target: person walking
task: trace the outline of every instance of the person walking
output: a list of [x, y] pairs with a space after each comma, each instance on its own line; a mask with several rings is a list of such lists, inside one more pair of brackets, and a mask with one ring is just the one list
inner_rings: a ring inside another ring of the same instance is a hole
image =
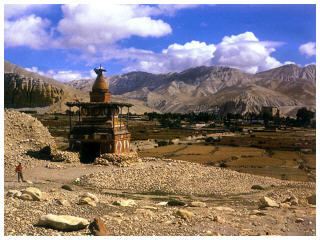
[[17, 172], [18, 176], [18, 182], [20, 182], [20, 178], [22, 182], [25, 182], [23, 178], [22, 167], [21, 163], [20, 162], [18, 166], [17, 166], [15, 171]]

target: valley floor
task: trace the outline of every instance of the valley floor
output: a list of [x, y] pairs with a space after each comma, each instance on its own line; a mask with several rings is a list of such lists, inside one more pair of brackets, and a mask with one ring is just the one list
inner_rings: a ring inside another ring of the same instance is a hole
[[[24, 177], [33, 183], [18, 183], [16, 177], [11, 174], [5, 175], [4, 184], [4, 232], [6, 236], [69, 236], [73, 235], [82, 236], [90, 235], [88, 228], [82, 230], [70, 232], [64, 232], [36, 226], [39, 217], [46, 214], [67, 215], [82, 217], [91, 221], [96, 216], [102, 217], [110, 235], [119, 236], [139, 236], [147, 235], [168, 236], [185, 235], [200, 236], [209, 235], [248, 236], [254, 235], [311, 236], [316, 236], [316, 205], [309, 204], [307, 198], [315, 193], [315, 183], [286, 181], [268, 177], [257, 176], [225, 169], [188, 162], [157, 158], [142, 158], [142, 161], [125, 167], [109, 166], [75, 163], [55, 163], [43, 160], [25, 170]], [[8, 190], [21, 190], [31, 186], [38, 188], [47, 195], [47, 199], [39, 202], [23, 200], [7, 196]], [[97, 206], [83, 205], [78, 204], [80, 195], [87, 192], [94, 193], [99, 199]], [[259, 200], [263, 197], [269, 197], [279, 204], [279, 207], [267, 207], [259, 210]], [[128, 199], [133, 200], [131, 206], [117, 206], [114, 202]], [[70, 206], [59, 205], [56, 199], [64, 199], [70, 201]], [[174, 201], [183, 202], [185, 206], [169, 206], [168, 202]], [[74, 191], [68, 191], [60, 187], [67, 183]], [[264, 190], [255, 190], [250, 188], [254, 185], [260, 185]], [[186, 216], [181, 216], [181, 210], [186, 210]]]

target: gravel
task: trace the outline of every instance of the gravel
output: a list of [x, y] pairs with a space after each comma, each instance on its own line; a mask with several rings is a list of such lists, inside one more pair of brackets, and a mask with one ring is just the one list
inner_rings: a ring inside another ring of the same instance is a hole
[[99, 173], [86, 175], [80, 178], [80, 185], [89, 185], [98, 189], [121, 189], [142, 192], [154, 192], [173, 193], [183, 195], [189, 195], [208, 196], [213, 195], [222, 196], [226, 196], [250, 193], [255, 191], [251, 189], [252, 185], [257, 185], [283, 187], [294, 186], [300, 189], [306, 188], [307, 189], [315, 187], [315, 184], [310, 182], [301, 182], [285, 181], [267, 177], [257, 176], [225, 169], [182, 161], [170, 160], [162, 160], [160, 159], [152, 161], [143, 158], [141, 163], [133, 165], [129, 167], [119, 168], [110, 166], [105, 168], [105, 170]]
[[12, 110], [5, 109], [4, 114], [4, 130], [5, 135], [4, 140], [4, 170], [5, 176], [12, 176], [16, 174], [14, 170], [20, 161], [24, 169], [27, 168], [31, 168], [40, 164], [41, 161], [37, 161], [31, 156], [42, 148], [48, 145], [55, 145], [54, 139], [51, 135], [47, 128], [42, 125], [42, 123], [35, 118], [28, 114], [22, 113]]

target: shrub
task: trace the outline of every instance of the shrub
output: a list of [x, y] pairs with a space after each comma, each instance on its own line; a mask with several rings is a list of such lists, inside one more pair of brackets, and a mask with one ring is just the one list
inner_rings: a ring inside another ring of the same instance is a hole
[[168, 201], [167, 205], [170, 206], [182, 206], [187, 205], [183, 202], [178, 200], [173, 199], [173, 200]]
[[227, 168], [227, 164], [225, 163], [221, 163], [220, 162], [219, 167], [223, 168]]
[[159, 147], [163, 146], [167, 146], [168, 144], [168, 142], [164, 141], [159, 141], [158, 144]]

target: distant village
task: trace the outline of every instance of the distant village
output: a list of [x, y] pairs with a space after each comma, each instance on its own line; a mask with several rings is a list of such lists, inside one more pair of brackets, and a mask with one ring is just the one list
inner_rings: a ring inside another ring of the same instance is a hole
[[[217, 132], [231, 131], [234, 132], [247, 132], [251, 130], [259, 131], [260, 130], [270, 131], [285, 130], [296, 127], [315, 128], [316, 124], [315, 113], [304, 108], [301, 108], [297, 111], [296, 118], [287, 117], [283, 116], [277, 107], [266, 106], [261, 108], [260, 114], [254, 113], [247, 113], [243, 115], [230, 113], [223, 115], [219, 114], [218, 110], [212, 112], [186, 113], [185, 114], [179, 113], [164, 113], [162, 114], [154, 112], [150, 113], [144, 113], [143, 115], [131, 114], [129, 116], [129, 120], [140, 121], [151, 121], [158, 120], [162, 127], [167, 128], [199, 129]], [[123, 118], [128, 117], [124, 115]]]

